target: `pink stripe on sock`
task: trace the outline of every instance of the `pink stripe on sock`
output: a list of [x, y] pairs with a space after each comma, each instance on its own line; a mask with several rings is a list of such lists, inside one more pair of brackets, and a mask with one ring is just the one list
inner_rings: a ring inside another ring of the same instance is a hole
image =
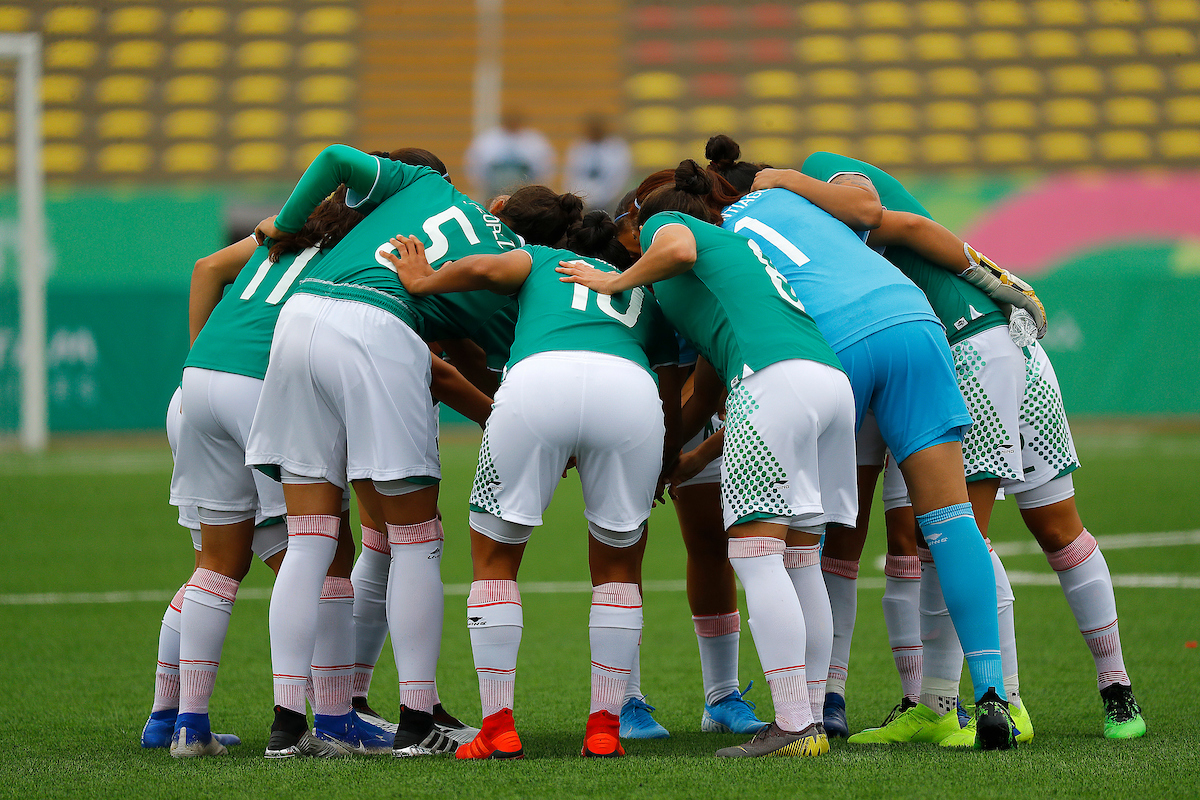
[[353, 600], [354, 596], [353, 587], [350, 579], [343, 577], [333, 577], [327, 576], [324, 580], [322, 588], [321, 600]]
[[363, 546], [367, 548], [383, 554], [388, 554], [390, 550], [388, 539], [385, 533], [379, 531], [365, 526], [361, 526], [362, 540]]
[[807, 545], [805, 546], [785, 546], [784, 557], [784, 566], [788, 569], [798, 569], [816, 566], [820, 563], [819, 545]]
[[443, 540], [444, 536], [441, 521], [437, 517], [424, 522], [412, 525], [386, 525], [389, 545], [400, 545], [417, 544]]
[[706, 638], [712, 638], [740, 632], [740, 611], [730, 613], [706, 616], [692, 616], [696, 636]]
[[918, 543], [917, 548], [917, 558], [920, 563], [934, 563], [930, 550], [926, 547]]
[[226, 600], [231, 603], [235, 600], [239, 585], [239, 581], [211, 570], [198, 568], [186, 586], [199, 589]]
[[908, 579], [919, 580], [921, 576], [920, 569], [920, 560], [918, 556], [901, 556], [886, 554], [884, 572], [886, 577], [901, 579]]
[[411, 682], [401, 682], [399, 695], [401, 704], [411, 709], [428, 713], [432, 713], [436, 697], [435, 690], [430, 682]]
[[275, 704], [304, 715], [305, 709], [307, 678], [302, 683], [291, 680], [282, 683], [277, 675], [274, 687], [274, 696]]
[[480, 676], [479, 680], [481, 704], [484, 718], [496, 713], [503, 709], [512, 709], [514, 705], [515, 689], [515, 681], [512, 676], [500, 679]]
[[482, 580], [472, 582], [467, 602], [469, 607], [479, 606], [503, 603], [514, 603], [520, 606], [521, 602], [519, 588], [517, 582], [509, 580]]
[[821, 563], [822, 571], [851, 580], [856, 580], [859, 573], [860, 564], [859, 560], [838, 559], [826, 556], [821, 556]]
[[839, 666], [831, 665], [829, 669], [828, 676], [829, 680], [840, 680], [843, 684], [846, 682], [848, 675], [848, 668]]
[[322, 536], [336, 540], [338, 536], [340, 518], [336, 516], [320, 515], [311, 515], [293, 516], [289, 515], [286, 519], [289, 536]]
[[594, 671], [596, 666], [593, 661], [593, 671], [591, 677], [591, 700], [589, 714], [601, 711], [606, 711], [619, 716], [620, 708], [624, 701], [625, 690], [628, 678], [628, 674], [617, 676]]
[[895, 665], [900, 677], [902, 688], [902, 694], [906, 697], [915, 701], [919, 699], [922, 673], [923, 654], [920, 646], [913, 648], [893, 648], [893, 656]]
[[637, 584], [627, 583], [610, 582], [593, 587], [592, 598], [592, 605], [612, 606], [626, 608], [637, 608], [643, 606]]
[[369, 690], [374, 668], [373, 665], [359, 664], [355, 664], [351, 691], [352, 697], [368, 697]]
[[1093, 536], [1088, 532], [1085, 528], [1075, 540], [1061, 550], [1046, 553], [1047, 560], [1054, 571], [1061, 572], [1076, 567], [1088, 558], [1097, 549], [1098, 544]]
[[204, 668], [200, 669], [188, 667], [181, 668], [180, 679], [180, 698], [179, 709], [180, 713], [208, 713], [210, 699], [214, 689], [216, 673], [215, 664], [210, 668]]
[[786, 731], [797, 732], [814, 723], [803, 671], [767, 679], [776, 713], [775, 721], [777, 725]]
[[774, 555], [782, 555], [786, 548], [784, 540], [771, 537], [734, 537], [729, 539], [728, 548], [729, 558], [749, 558]]
[[158, 670], [155, 677], [155, 694], [151, 712], [178, 707], [180, 694], [180, 679], [178, 665], [168, 665], [158, 661]]

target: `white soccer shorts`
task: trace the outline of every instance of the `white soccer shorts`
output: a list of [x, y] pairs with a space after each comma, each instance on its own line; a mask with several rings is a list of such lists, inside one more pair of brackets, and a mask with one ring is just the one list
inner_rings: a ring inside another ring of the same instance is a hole
[[951, 346], [958, 384], [974, 423], [964, 436], [962, 444], [964, 475], [970, 480], [973, 476], [1000, 478], [1002, 487], [1018, 484], [1023, 480], [1023, 455], [1020, 437], [1022, 396], [1026, 393], [1026, 360], [1024, 352], [1013, 343], [1006, 326], [986, 329]]
[[[720, 483], [721, 477], [721, 466], [723, 458], [719, 455], [692, 478], [679, 484], [676, 488], [705, 484]], [[722, 428], [724, 423], [718, 416], [714, 415], [706, 426], [695, 436], [686, 443], [681, 449], [681, 453], [687, 453], [696, 448], [711, 435]]]
[[1020, 412], [1020, 433], [1022, 444], [1023, 482], [1003, 487], [1006, 495], [1018, 495], [1023, 492], [1040, 488], [1056, 478], [1070, 473], [1081, 465], [1072, 438], [1059, 384], [1049, 356], [1038, 342], [1027, 348], [1027, 352], [1024, 392]]

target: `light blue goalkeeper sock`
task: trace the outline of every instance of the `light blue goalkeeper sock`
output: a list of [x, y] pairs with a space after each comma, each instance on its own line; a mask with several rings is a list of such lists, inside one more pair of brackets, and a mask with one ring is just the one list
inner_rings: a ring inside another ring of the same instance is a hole
[[970, 505], [964, 503], [941, 508], [918, 516], [916, 520], [936, 565], [948, 611], [962, 645], [973, 684], [976, 703], [991, 686], [1002, 699], [1006, 699], [1000, 650], [995, 578], [987, 546], [978, 528]]

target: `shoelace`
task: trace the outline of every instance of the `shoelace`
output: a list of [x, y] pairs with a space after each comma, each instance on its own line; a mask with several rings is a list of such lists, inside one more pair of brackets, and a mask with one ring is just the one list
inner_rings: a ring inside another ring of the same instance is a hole
[[634, 707], [638, 708], [642, 708], [649, 712], [656, 711], [655, 707], [650, 705], [645, 701], [645, 697], [640, 698], [633, 698], [634, 702]]
[[752, 710], [756, 709], [756, 704], [752, 701], [746, 700], [746, 696], [752, 688], [754, 684], [754, 680], [751, 680], [745, 689], [738, 693], [745, 704]]
[[884, 720], [881, 727], [885, 727], [908, 709], [903, 708], [903, 703], [897, 703]]

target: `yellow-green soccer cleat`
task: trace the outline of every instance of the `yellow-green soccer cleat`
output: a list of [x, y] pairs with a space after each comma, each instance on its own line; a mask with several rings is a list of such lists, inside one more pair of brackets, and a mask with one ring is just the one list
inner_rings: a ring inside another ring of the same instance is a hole
[[[1019, 708], [1009, 705], [1009, 711], [1012, 721], [1013, 734], [1017, 743], [1024, 744], [1031, 742], [1034, 736], [1034, 731], [1027, 707], [1023, 703]], [[971, 713], [968, 724], [959, 731], [943, 740], [940, 745], [944, 747], [974, 747], [975, 743], [976, 723], [973, 715], [974, 705], [968, 707]]]
[[1105, 706], [1105, 716], [1104, 737], [1111, 739], [1121, 739], [1136, 738], [1145, 735], [1147, 728], [1139, 707], [1133, 695], [1130, 685], [1116, 683], [1099, 691]]
[[882, 727], [867, 729], [849, 737], [847, 741], [854, 744], [873, 744], [911, 742], [938, 743], [959, 731], [959, 723], [956, 709], [940, 716], [927, 706], [918, 704], [899, 713], [894, 713]]
[[745, 758], [750, 757], [807, 757], [823, 755], [829, 751], [828, 737], [813, 724], [798, 732], [785, 731], [773, 722], [757, 733], [751, 740], [741, 745], [721, 749], [716, 752], [717, 757]]

